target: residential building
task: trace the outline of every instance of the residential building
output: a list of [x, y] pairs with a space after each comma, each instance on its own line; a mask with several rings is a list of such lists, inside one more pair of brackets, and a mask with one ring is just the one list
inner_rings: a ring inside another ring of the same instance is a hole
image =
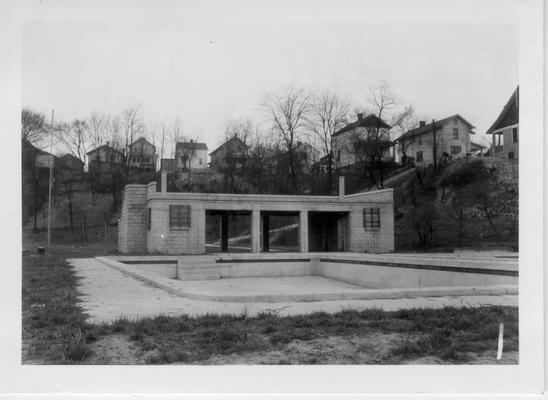
[[389, 162], [394, 160], [393, 151], [393, 143], [390, 139], [390, 132], [391, 126], [384, 121], [373, 114], [365, 116], [361, 113], [357, 113], [357, 120], [347, 125], [334, 133], [333, 138], [333, 147], [335, 163], [338, 167], [346, 167], [354, 165], [358, 163], [372, 161], [384, 161]]
[[395, 141], [399, 143], [398, 147], [401, 154], [401, 163], [405, 164], [410, 162], [416, 165], [421, 166], [429, 165], [434, 163], [434, 150], [435, 150], [437, 162], [454, 158], [465, 157], [470, 152], [470, 134], [475, 134], [473, 125], [457, 113], [449, 117], [435, 121], [428, 124], [424, 121], [420, 121], [418, 127], [410, 130], [403, 134]]
[[296, 159], [303, 173], [308, 173], [312, 172], [313, 167], [319, 160], [319, 153], [313, 146], [306, 142], [298, 141], [296, 145], [293, 150]]
[[128, 152], [129, 158], [129, 168], [134, 171], [145, 173], [154, 173], [156, 170], [157, 158], [155, 146], [146, 139], [142, 137], [130, 144]]
[[59, 157], [60, 165], [61, 165], [63, 169], [69, 170], [73, 172], [80, 173], [82, 173], [84, 168], [84, 162], [83, 162], [77, 157], [71, 154], [65, 154]]
[[162, 158], [160, 162], [160, 170], [169, 173], [174, 173], [177, 171], [175, 159], [168, 159]]
[[113, 148], [108, 143], [106, 144], [94, 149], [87, 153], [88, 157], [88, 172], [102, 174], [121, 170], [124, 163], [124, 157], [123, 153]]
[[475, 142], [471, 140], [470, 142], [470, 146], [469, 153], [476, 156], [482, 156], [486, 153], [487, 147], [487, 146]]
[[176, 161], [176, 167], [178, 172], [185, 171], [189, 169], [207, 169], [207, 152], [208, 148], [206, 143], [195, 142], [191, 139], [190, 142], [176, 142], [176, 153], [175, 157]]
[[492, 134], [492, 147], [490, 152], [493, 156], [511, 159], [518, 159], [519, 147], [519, 85], [515, 90], [497, 118], [485, 134]]
[[241, 168], [244, 164], [247, 156], [248, 147], [243, 140], [241, 140], [236, 134], [210, 153], [210, 168], [219, 171], [231, 167], [237, 169]]

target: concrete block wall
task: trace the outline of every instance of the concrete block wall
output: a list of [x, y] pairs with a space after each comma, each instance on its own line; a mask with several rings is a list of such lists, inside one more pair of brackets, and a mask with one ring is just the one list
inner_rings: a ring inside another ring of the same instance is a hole
[[[385, 205], [366, 204], [361, 207], [354, 207], [350, 213], [348, 223], [349, 224], [347, 237], [349, 238], [349, 247], [348, 251], [355, 252], [382, 253], [393, 252], [395, 248], [394, 241], [394, 233], [393, 204]], [[363, 208], [378, 208], [380, 209], [380, 228], [365, 228], [363, 222]]]
[[[204, 253], [205, 247], [205, 210], [201, 205], [196, 202], [172, 202], [156, 201], [148, 203], [151, 210], [151, 229], [147, 233], [147, 243], [146, 247], [149, 253], [153, 254], [157, 253], [164, 254], [200, 254]], [[169, 224], [169, 208], [170, 204], [182, 205], [187, 204], [191, 206], [191, 220], [190, 227], [177, 230], [171, 230]]]
[[124, 254], [139, 253], [146, 253], [146, 246], [147, 242], [146, 231], [146, 227], [148, 215], [148, 211], [146, 206], [147, 198], [147, 189], [146, 185], [127, 185], [124, 190], [123, 197], [123, 203], [120, 220], [119, 229], [119, 251]]

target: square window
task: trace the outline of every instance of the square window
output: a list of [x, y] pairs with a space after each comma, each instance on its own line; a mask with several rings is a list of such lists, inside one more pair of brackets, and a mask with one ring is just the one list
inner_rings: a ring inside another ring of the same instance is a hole
[[191, 213], [190, 215], [191, 207], [188, 205], [169, 205], [169, 222], [170, 230], [179, 230], [189, 228], [191, 224]]
[[380, 228], [380, 209], [378, 208], [364, 208], [363, 211], [363, 218], [364, 228], [369, 229], [376, 229]]

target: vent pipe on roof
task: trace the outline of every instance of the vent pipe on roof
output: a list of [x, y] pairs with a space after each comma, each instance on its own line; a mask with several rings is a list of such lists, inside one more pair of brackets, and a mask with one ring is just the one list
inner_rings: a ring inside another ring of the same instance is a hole
[[345, 176], [343, 175], [344, 176], [339, 176], [339, 199], [342, 200], [345, 196]]

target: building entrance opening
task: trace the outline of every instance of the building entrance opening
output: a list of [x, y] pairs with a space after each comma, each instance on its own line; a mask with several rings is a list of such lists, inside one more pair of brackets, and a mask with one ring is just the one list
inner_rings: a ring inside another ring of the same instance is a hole
[[210, 253], [225, 252], [251, 252], [251, 211], [206, 210], [206, 252]]
[[346, 237], [348, 213], [344, 212], [309, 212], [308, 217], [308, 225], [309, 251], [314, 252], [330, 252], [345, 251], [346, 247]]
[[261, 211], [261, 250], [264, 252], [299, 252], [299, 212], [279, 212]]

